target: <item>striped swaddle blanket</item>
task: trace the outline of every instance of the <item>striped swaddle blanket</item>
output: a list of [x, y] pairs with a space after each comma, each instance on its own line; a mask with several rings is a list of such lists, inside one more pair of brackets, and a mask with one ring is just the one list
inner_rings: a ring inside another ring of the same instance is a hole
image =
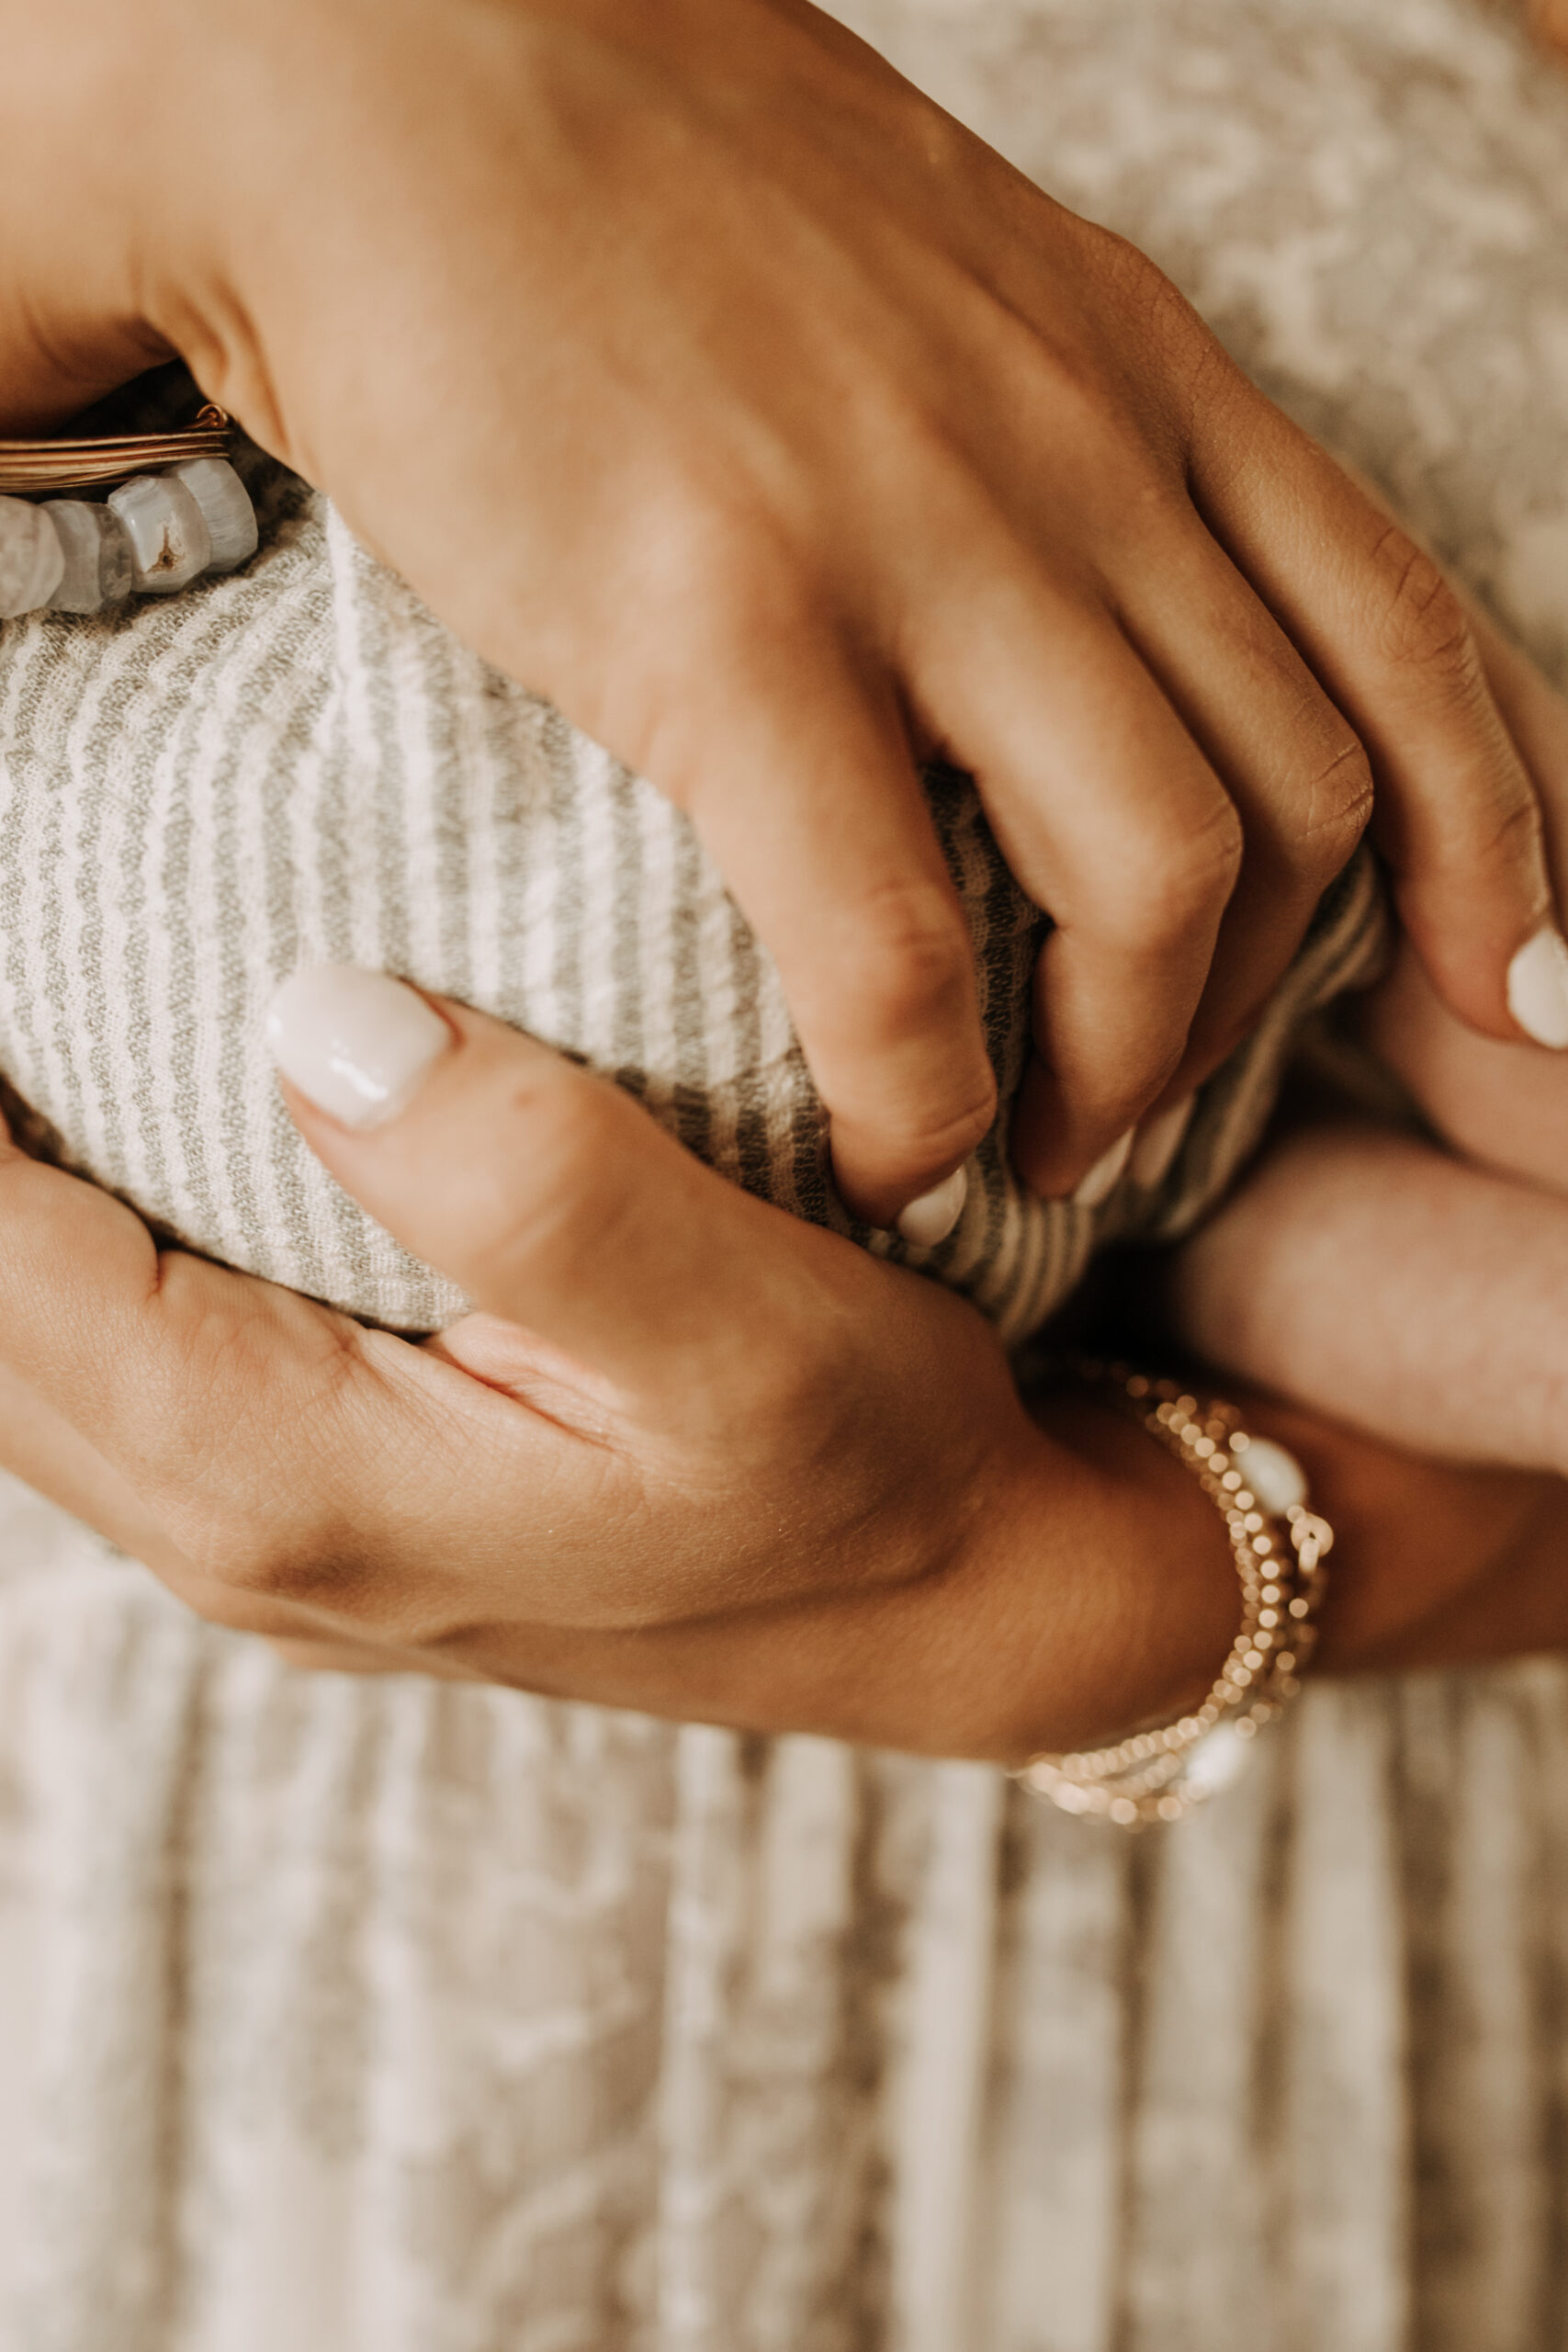
[[[277, 980], [304, 963], [341, 958], [394, 971], [497, 1014], [615, 1077], [705, 1157], [756, 1192], [818, 1221], [844, 1223], [826, 1176], [822, 1120], [773, 970], [682, 816], [539, 700], [485, 667], [355, 541], [325, 500], [254, 452], [244, 460], [264, 521], [263, 550], [246, 573], [101, 619], [42, 616], [6, 625], [0, 644], [0, 1067], [68, 1163], [118, 1191], [159, 1228], [216, 1257], [397, 1329], [434, 1328], [461, 1309], [459, 1294], [398, 1248], [322, 1171], [282, 1113], [263, 1038], [264, 1010]], [[1004, 1123], [1027, 1047], [1029, 978], [1043, 921], [1007, 875], [972, 789], [960, 776], [932, 775], [930, 799], [971, 920], [1003, 1107], [958, 1231], [932, 1253], [863, 1235], [968, 1293], [1010, 1340], [1024, 1338], [1074, 1285], [1100, 1236], [1178, 1233], [1217, 1196], [1258, 1136], [1288, 1044], [1303, 1014], [1367, 970], [1380, 931], [1378, 893], [1367, 865], [1344, 876], [1252, 1042], [1210, 1086], [1177, 1168], [1156, 1193], [1125, 1185], [1096, 1213], [1028, 1198], [1008, 1170]]]

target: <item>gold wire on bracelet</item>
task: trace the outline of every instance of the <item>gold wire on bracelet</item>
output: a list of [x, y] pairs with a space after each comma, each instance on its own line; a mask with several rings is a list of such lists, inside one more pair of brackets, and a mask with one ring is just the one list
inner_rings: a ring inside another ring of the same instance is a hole
[[144, 472], [155, 471], [199, 458], [228, 458], [232, 432], [231, 420], [223, 409], [210, 402], [201, 410], [191, 427], [171, 433], [104, 438], [0, 441], [0, 494], [28, 494], [108, 487]]
[[1201, 1401], [1172, 1381], [1152, 1378], [1121, 1364], [1077, 1358], [1069, 1368], [1079, 1380], [1112, 1389], [1150, 1433], [1192, 1473], [1224, 1521], [1241, 1590], [1242, 1623], [1220, 1674], [1199, 1709], [1163, 1727], [1139, 1732], [1107, 1748], [1033, 1757], [1014, 1776], [1064, 1811], [1134, 1829], [1150, 1823], [1176, 1821], [1230, 1781], [1246, 1760], [1256, 1734], [1295, 1699], [1317, 1639], [1316, 1622], [1327, 1580], [1323, 1563], [1335, 1540], [1330, 1524], [1306, 1508], [1306, 1480], [1293, 1456], [1274, 1442], [1250, 1436], [1235, 1408], [1217, 1400]]

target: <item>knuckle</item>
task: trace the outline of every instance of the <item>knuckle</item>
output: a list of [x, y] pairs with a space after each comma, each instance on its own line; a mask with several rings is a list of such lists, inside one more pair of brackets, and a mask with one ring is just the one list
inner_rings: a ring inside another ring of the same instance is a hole
[[1425, 691], [1436, 684], [1458, 699], [1475, 694], [1483, 681], [1480, 655], [1461, 604], [1435, 560], [1395, 525], [1383, 531], [1373, 555], [1382, 607], [1378, 641], [1384, 657], [1398, 667], [1420, 672]]
[[998, 1091], [993, 1074], [984, 1087], [962, 1100], [955, 1107], [950, 1101], [923, 1111], [919, 1105], [887, 1126], [897, 1128], [896, 1138], [911, 1166], [921, 1170], [936, 1170], [967, 1158], [990, 1130], [997, 1114]]
[[341, 1600], [345, 1569], [337, 1546], [323, 1530], [231, 1523], [211, 1534], [200, 1551], [202, 1571], [228, 1594], [243, 1599], [287, 1603], [316, 1603], [328, 1591]]
[[[1472, 842], [1466, 845], [1470, 861], [1493, 868], [1512, 868], [1532, 885], [1539, 884], [1543, 872], [1544, 852], [1543, 831], [1540, 806], [1522, 775], [1500, 776]], [[1533, 887], [1529, 893], [1533, 902], [1537, 893]]]
[[1334, 741], [1313, 769], [1303, 797], [1297, 837], [1297, 861], [1312, 882], [1324, 886], [1342, 869], [1357, 849], [1372, 814], [1375, 786], [1369, 759], [1359, 737], [1337, 725]]
[[892, 1038], [943, 1017], [963, 1017], [971, 1008], [975, 989], [973, 949], [962, 914], [950, 894], [935, 883], [914, 877], [888, 882], [862, 898], [854, 909], [841, 977], [853, 1007], [865, 1025]]
[[1221, 795], [1202, 820], [1178, 832], [1169, 830], [1144, 831], [1123, 848], [1106, 902], [1105, 929], [1114, 943], [1131, 951], [1159, 952], [1174, 947], [1200, 928], [1212, 927], [1234, 890], [1241, 871], [1245, 842], [1240, 816], [1227, 797]]

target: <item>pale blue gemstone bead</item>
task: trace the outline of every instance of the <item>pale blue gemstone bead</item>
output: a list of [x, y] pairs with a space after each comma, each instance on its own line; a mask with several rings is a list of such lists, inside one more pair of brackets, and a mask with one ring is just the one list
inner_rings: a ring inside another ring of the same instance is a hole
[[78, 501], [49, 502], [44, 510], [52, 520], [64, 554], [63, 574], [50, 601], [53, 610], [89, 616], [127, 599], [132, 587], [132, 561], [130, 546], [120, 518], [107, 506]]
[[206, 570], [211, 556], [211, 540], [207, 522], [194, 495], [182, 482], [153, 476], [137, 476], [110, 493], [108, 504], [124, 526], [131, 551], [133, 588], [143, 594], [170, 594], [184, 588]]
[[260, 539], [255, 512], [237, 472], [226, 460], [209, 458], [188, 460], [167, 470], [163, 479], [181, 481], [195, 498], [208, 525], [213, 550], [207, 570], [216, 573], [231, 573], [254, 555]]
[[0, 496], [0, 618], [11, 618], [47, 606], [62, 575], [65, 559], [57, 532], [46, 510], [22, 500]]

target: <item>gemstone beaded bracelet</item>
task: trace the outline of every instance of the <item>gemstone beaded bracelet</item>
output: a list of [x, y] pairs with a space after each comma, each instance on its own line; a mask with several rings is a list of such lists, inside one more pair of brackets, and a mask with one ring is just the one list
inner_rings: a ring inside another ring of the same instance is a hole
[[[211, 405], [184, 432], [107, 439], [0, 442], [0, 620], [44, 609], [89, 616], [123, 602], [130, 594], [174, 594], [205, 574], [231, 572], [255, 553], [259, 537], [254, 509], [228, 457], [231, 427], [225, 412]], [[106, 490], [107, 501], [44, 496], [65, 490]]]
[[1218, 1400], [1203, 1403], [1171, 1381], [1154, 1379], [1121, 1364], [1079, 1359], [1067, 1367], [1077, 1380], [1106, 1390], [1192, 1474], [1224, 1519], [1239, 1582], [1242, 1620], [1228, 1657], [1202, 1703], [1190, 1714], [1097, 1750], [1034, 1756], [1014, 1776], [1062, 1810], [1129, 1828], [1179, 1819], [1236, 1777], [1258, 1733], [1296, 1698], [1317, 1637], [1316, 1622], [1327, 1580], [1323, 1563], [1335, 1540], [1329, 1523], [1308, 1509], [1307, 1481], [1300, 1464], [1283, 1446], [1246, 1431], [1235, 1408]]

